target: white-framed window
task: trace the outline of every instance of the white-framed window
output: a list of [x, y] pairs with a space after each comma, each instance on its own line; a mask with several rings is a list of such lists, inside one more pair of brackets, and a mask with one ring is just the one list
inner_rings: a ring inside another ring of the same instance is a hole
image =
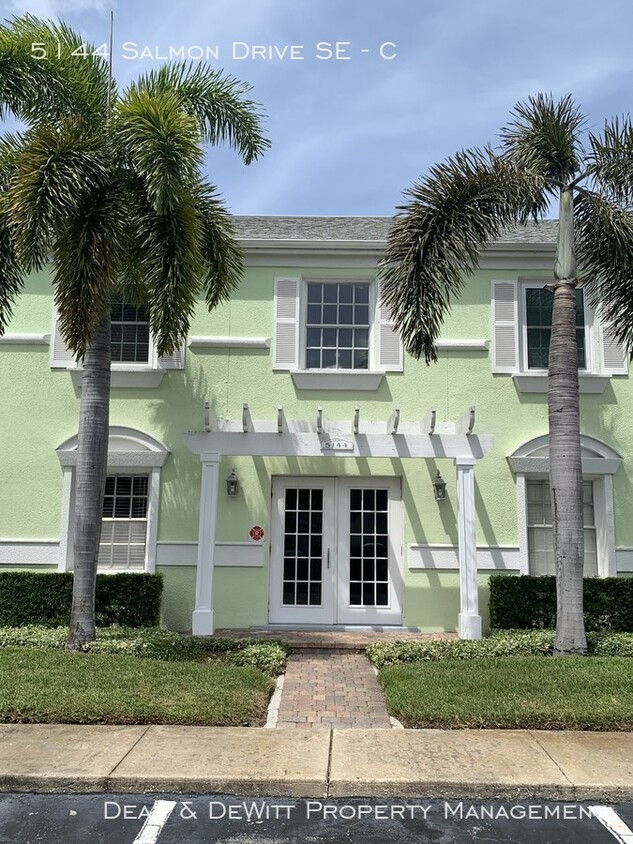
[[149, 500], [150, 474], [132, 474], [116, 473], [107, 476], [104, 500], [101, 537], [98, 559], [99, 569], [129, 570], [144, 571], [147, 539], [147, 520]]
[[[102, 519], [102, 530], [98, 561], [99, 571], [142, 571], [151, 572], [155, 571], [158, 528], [158, 514], [160, 494], [160, 471], [170, 452], [159, 440], [138, 430], [122, 426], [111, 426], [109, 431], [107, 476]], [[60, 444], [56, 450], [63, 472], [63, 499], [59, 567], [63, 571], [72, 571], [74, 567], [73, 534], [76, 488], [75, 469], [77, 458], [77, 435]]]
[[[532, 479], [528, 477], [526, 481], [528, 550], [529, 574], [534, 575], [556, 575], [553, 545], [553, 529], [549, 481], [545, 479]], [[596, 532], [593, 480], [583, 480], [584, 558], [583, 576], [588, 577], [598, 576]]]
[[[185, 366], [185, 344], [170, 355], [158, 356], [149, 325], [149, 317], [143, 307], [130, 304], [118, 295], [113, 301], [111, 313], [111, 359], [112, 387], [155, 387], [159, 385], [165, 370], [182, 370]], [[51, 348], [51, 369], [69, 370], [75, 386], [81, 386], [82, 370], [71, 351], [67, 347], [60, 331], [57, 313], [54, 309], [54, 315]]]
[[378, 283], [374, 277], [329, 277], [305, 276], [300, 278], [275, 278], [274, 315], [273, 369], [290, 371], [297, 387], [307, 389], [377, 389], [384, 373], [403, 371], [403, 351], [401, 341], [388, 311], [380, 302]]
[[[491, 285], [492, 345], [492, 372], [512, 374], [520, 392], [545, 392], [547, 388], [547, 369], [551, 331], [552, 294], [543, 288], [547, 281], [536, 279], [516, 279], [507, 281], [493, 280]], [[600, 322], [599, 315], [592, 309], [582, 288], [578, 288], [576, 319], [580, 392], [602, 393], [610, 376], [628, 374], [627, 356], [623, 348]]]
[[[549, 436], [545, 434], [525, 442], [508, 455], [508, 462], [516, 478], [518, 535], [519, 541], [519, 569], [522, 574], [553, 574], [552, 525], [549, 485]], [[582, 466], [585, 538], [585, 576], [615, 576], [617, 572], [615, 533], [613, 476], [622, 464], [622, 456], [606, 443], [586, 434], [581, 434], [581, 462]]]

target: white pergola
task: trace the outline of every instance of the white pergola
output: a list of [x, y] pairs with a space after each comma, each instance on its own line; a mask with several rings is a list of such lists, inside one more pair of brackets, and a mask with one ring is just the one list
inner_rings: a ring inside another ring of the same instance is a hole
[[204, 402], [205, 431], [185, 433], [184, 442], [188, 449], [200, 457], [202, 468], [195, 610], [191, 621], [194, 635], [211, 635], [214, 631], [213, 606], [213, 580], [220, 463], [223, 456], [284, 457], [410, 458], [453, 459], [457, 477], [458, 545], [460, 584], [460, 609], [458, 625], [460, 638], [476, 639], [481, 637], [481, 618], [478, 607], [474, 475], [475, 463], [492, 449], [493, 436], [475, 435], [475, 408], [471, 407], [455, 422], [440, 422], [434, 407], [419, 421], [406, 422], [402, 419], [399, 407], [395, 407], [385, 422], [364, 422], [360, 407], [355, 407], [347, 420], [331, 421], [326, 418], [322, 408], [318, 406], [312, 419], [287, 420], [282, 406], [278, 406], [273, 420], [253, 420], [247, 403], [243, 404], [242, 418], [238, 420], [217, 419], [209, 402]]

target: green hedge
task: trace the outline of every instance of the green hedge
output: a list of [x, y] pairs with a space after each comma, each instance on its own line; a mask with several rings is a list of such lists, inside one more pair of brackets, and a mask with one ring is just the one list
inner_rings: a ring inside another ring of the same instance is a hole
[[[553, 629], [556, 623], [556, 581], [554, 576], [521, 576], [491, 575], [490, 580], [490, 624], [493, 629]], [[633, 578], [584, 578], [584, 611], [586, 630], [594, 631], [633, 632]]]
[[[72, 598], [73, 573], [0, 572], [0, 626], [43, 625], [53, 627], [69, 624]], [[134, 574], [123, 573], [113, 575], [97, 574], [96, 593], [96, 625], [102, 627], [117, 625], [128, 627], [152, 627], [158, 624], [163, 584], [161, 574]]]
[[[379, 642], [369, 645], [366, 649], [369, 660], [379, 669], [393, 664], [419, 663], [446, 660], [466, 660], [495, 657], [552, 656], [555, 636], [555, 630], [504, 630], [494, 632], [490, 637], [479, 640], [440, 640]], [[633, 658], [633, 633], [589, 632], [587, 637], [589, 655]], [[2, 633], [0, 629], [0, 647], [2, 644]]]

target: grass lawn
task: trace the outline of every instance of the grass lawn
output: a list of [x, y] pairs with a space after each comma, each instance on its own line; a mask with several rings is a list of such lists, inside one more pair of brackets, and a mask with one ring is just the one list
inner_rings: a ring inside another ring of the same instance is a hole
[[380, 671], [379, 678], [385, 692], [390, 713], [408, 727], [467, 728], [519, 728], [595, 730], [633, 730], [633, 663], [631, 659], [615, 657], [497, 657], [466, 660], [446, 660], [413, 664], [390, 665]]
[[273, 681], [257, 669], [212, 663], [188, 662], [168, 662], [117, 655], [68, 653], [61, 651], [1, 648], [0, 657], [0, 722], [47, 723], [134, 724], [240, 725], [243, 721], [255, 725], [263, 723]]

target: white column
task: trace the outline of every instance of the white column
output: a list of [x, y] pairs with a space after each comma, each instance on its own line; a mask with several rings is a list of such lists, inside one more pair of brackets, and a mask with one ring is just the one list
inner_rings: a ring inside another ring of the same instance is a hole
[[482, 634], [482, 623], [478, 608], [476, 531], [474, 475], [475, 458], [470, 456], [455, 458], [457, 475], [458, 523], [458, 545], [460, 584], [460, 612], [458, 618], [459, 637], [465, 639], [480, 639]]
[[202, 452], [200, 456], [202, 467], [198, 545], [195, 609], [192, 616], [192, 634], [197, 635], [212, 635], [214, 631], [213, 608], [213, 577], [215, 542], [218, 500], [219, 474], [221, 455], [216, 452]]

